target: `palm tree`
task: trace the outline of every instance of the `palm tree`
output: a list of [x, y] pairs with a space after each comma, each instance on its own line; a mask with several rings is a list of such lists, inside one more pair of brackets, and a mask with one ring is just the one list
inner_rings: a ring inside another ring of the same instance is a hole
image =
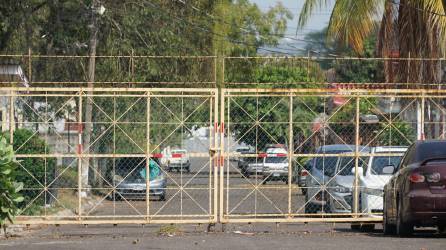
[[440, 61], [435, 59], [441, 58], [445, 52], [446, 44], [446, 17], [445, 13], [446, 0], [306, 0], [299, 18], [299, 26], [303, 27], [315, 9], [322, 8], [330, 2], [335, 3], [330, 19], [327, 35], [327, 39], [350, 47], [360, 55], [362, 52], [365, 39], [379, 28], [378, 37], [377, 56], [387, 57], [414, 58], [432, 58], [435, 60], [400, 60], [396, 69], [392, 69], [392, 64], [389, 60], [385, 62], [386, 82], [402, 82], [424, 84], [440, 83], [441, 79]]

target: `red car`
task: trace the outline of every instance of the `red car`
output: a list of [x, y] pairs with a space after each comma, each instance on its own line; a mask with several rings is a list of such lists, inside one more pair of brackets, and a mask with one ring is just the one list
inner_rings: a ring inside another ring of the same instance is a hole
[[418, 141], [409, 147], [395, 173], [384, 188], [384, 205], [383, 224], [384, 234], [391, 234], [396, 233], [402, 236], [412, 234], [414, 227], [429, 226], [437, 226], [440, 231], [444, 231], [446, 226], [446, 140], [428, 140], [426, 141]]

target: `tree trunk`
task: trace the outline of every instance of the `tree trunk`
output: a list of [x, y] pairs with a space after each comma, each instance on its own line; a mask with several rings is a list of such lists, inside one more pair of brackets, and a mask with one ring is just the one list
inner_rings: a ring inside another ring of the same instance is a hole
[[[98, 30], [97, 23], [97, 15], [95, 11], [98, 5], [98, 0], [93, 0], [92, 4], [91, 13], [91, 32], [89, 46], [89, 52], [88, 75], [88, 87], [89, 89], [94, 87], [95, 75], [95, 62], [97, 42], [97, 34]], [[83, 145], [83, 154], [89, 154], [90, 151], [91, 137], [93, 127], [92, 126], [92, 106], [93, 104], [92, 91], [88, 91], [86, 95], [90, 96], [86, 98], [85, 113], [85, 125]], [[89, 171], [90, 159], [88, 158], [82, 161], [81, 173], [82, 179], [81, 184], [84, 189], [81, 195], [85, 195], [89, 184]]]

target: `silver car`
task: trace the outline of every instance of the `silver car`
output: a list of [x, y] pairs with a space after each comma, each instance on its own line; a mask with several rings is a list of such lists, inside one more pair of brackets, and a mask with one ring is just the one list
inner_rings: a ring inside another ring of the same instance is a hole
[[[113, 194], [116, 201], [123, 198], [128, 199], [139, 199], [146, 200], [146, 158], [123, 158], [118, 161], [117, 166], [116, 173], [114, 176], [113, 181], [116, 186], [116, 188]], [[153, 160], [151, 158], [149, 166], [150, 173], [149, 176], [149, 196], [158, 196], [160, 200], [164, 201], [166, 198], [166, 185], [167, 183], [166, 178], [158, 164]]]
[[[330, 178], [328, 181], [328, 185], [327, 189], [329, 193], [329, 207], [331, 213], [351, 213], [353, 204], [353, 185], [355, 178], [355, 172], [356, 158], [351, 156], [340, 154], [336, 164], [336, 168], [332, 171], [328, 171], [327, 173]], [[360, 157], [358, 160], [358, 168], [363, 168], [367, 163], [367, 157]]]

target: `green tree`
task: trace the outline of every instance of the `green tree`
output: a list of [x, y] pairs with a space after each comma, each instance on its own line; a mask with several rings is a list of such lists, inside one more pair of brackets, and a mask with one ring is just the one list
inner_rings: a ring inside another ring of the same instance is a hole
[[[56, 163], [56, 158], [23, 157], [25, 158], [18, 158], [20, 167], [15, 170], [14, 177], [15, 181], [23, 183], [23, 189], [21, 192], [24, 198], [24, 202], [20, 204], [20, 208], [28, 207], [29, 208], [23, 211], [24, 214], [32, 214], [37, 212], [39, 206], [44, 205], [49, 200], [51, 195], [47, 193], [42, 193], [42, 192], [46, 186], [50, 189], [54, 189], [56, 184], [53, 181], [55, 177]], [[14, 133], [13, 147], [16, 154], [22, 154], [26, 155], [33, 154], [45, 154], [50, 152], [50, 149], [46, 142], [32, 131], [25, 129], [16, 129]], [[9, 133], [4, 136], [9, 140]], [[44, 200], [46, 196], [47, 201]]]

